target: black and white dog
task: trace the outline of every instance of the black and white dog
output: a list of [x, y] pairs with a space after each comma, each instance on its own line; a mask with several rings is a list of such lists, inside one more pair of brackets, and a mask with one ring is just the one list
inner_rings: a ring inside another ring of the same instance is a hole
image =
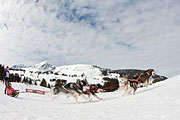
[[[65, 85], [55, 85], [55, 86], [51, 88], [51, 92], [54, 96], [55, 94], [55, 98], [57, 95], [64, 94], [68, 96], [66, 97], [70, 97], [71, 96], [75, 98], [75, 102], [77, 103], [78, 97], [81, 96], [85, 99], [89, 101], [93, 100], [90, 97], [92, 95], [96, 97], [98, 99], [102, 99], [98, 97], [95, 93], [96, 92], [90, 91], [90, 87], [87, 81], [88, 80], [77, 80], [77, 82], [75, 83], [71, 82]], [[90, 98], [88, 98], [83, 95], [87, 94], [89, 97]]]
[[51, 87], [51, 91], [52, 95], [56, 95], [55, 96], [54, 98], [61, 94], [63, 94], [67, 96], [68, 97], [74, 97], [75, 99], [75, 103], [78, 103], [78, 97], [80, 96], [89, 101], [91, 101], [91, 100], [84, 96], [84, 95], [81, 90], [77, 85], [76, 83], [71, 83], [73, 82], [69, 83], [65, 85], [56, 85], [53, 87]]
[[90, 85], [89, 84], [87, 81], [88, 80], [77, 80], [76, 85], [77, 83], [78, 88], [79, 87], [83, 94], [88, 95], [88, 96], [91, 101], [91, 96], [93, 96], [98, 99], [101, 100], [103, 99], [99, 97], [96, 95], [96, 93], [97, 91], [101, 91], [99, 90], [102, 89], [102, 86], [99, 84], [96, 85], [96, 88], [97, 90], [93, 90], [95, 89]]

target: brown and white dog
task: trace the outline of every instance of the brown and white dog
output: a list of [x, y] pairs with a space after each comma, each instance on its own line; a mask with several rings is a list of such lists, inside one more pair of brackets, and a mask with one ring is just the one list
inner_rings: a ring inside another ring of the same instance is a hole
[[124, 84], [123, 82], [124, 86], [124, 89], [125, 91], [123, 95], [124, 97], [128, 92], [129, 94], [130, 95], [133, 90], [133, 92], [134, 96], [137, 89], [140, 85], [146, 85], [144, 86], [148, 87], [150, 80], [152, 77], [153, 76], [155, 75], [155, 71], [153, 69], [149, 69], [145, 71], [137, 77], [132, 79], [128, 79], [125, 75], [121, 75], [122, 80], [123, 78]]

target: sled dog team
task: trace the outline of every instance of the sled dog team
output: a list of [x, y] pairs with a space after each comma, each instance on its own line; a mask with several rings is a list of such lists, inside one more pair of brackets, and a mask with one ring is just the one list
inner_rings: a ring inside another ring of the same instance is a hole
[[[101, 100], [103, 99], [99, 97], [98, 97], [95, 92], [95, 91], [91, 89], [90, 85], [88, 84], [87, 80], [77, 80], [77, 82], [75, 83], [72, 82], [65, 85], [56, 85], [53, 87], [51, 87], [51, 92], [53, 96], [54, 94], [54, 98], [61, 94], [64, 94], [68, 96], [66, 97], [70, 97], [71, 96], [75, 98], [75, 99], [76, 104], [79, 96], [80, 98], [80, 96], [89, 101], [92, 101], [91, 96], [93, 96], [98, 99]], [[153, 69], [149, 69], [145, 71], [138, 76], [133, 78], [134, 79], [129, 79], [124, 75], [119, 76], [121, 77], [123, 81], [122, 85], [124, 90], [124, 92], [123, 96], [127, 95], [128, 93], [129, 95], [133, 92], [134, 96], [135, 95], [137, 88], [143, 85], [145, 85], [147, 88], [149, 84], [151, 84], [153, 83], [149, 80], [155, 75], [155, 71]], [[103, 90], [103, 87], [99, 85], [97, 87], [98, 91]], [[88, 99], [86, 96], [84, 95], [88, 95]]]

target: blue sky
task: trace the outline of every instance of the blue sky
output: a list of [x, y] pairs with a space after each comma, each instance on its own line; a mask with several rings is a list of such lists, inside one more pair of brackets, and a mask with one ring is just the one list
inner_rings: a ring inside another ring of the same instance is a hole
[[29, 1], [25, 0], [15, 0], [11, 1], [0, 1], [0, 37], [1, 51], [0, 55], [4, 57], [0, 58], [0, 63], [7, 64], [7, 65], [20, 64], [32, 65], [40, 62], [46, 60], [50, 63], [56, 66], [74, 64], [91, 64], [113, 69], [124, 68], [137, 68], [142, 69], [153, 68], [160, 72], [160, 73], [167, 74], [174, 71], [180, 71], [179, 61], [180, 57], [179, 53], [180, 53], [179, 45], [180, 31], [180, 2], [176, 0], [94, 0], [33, 0]]

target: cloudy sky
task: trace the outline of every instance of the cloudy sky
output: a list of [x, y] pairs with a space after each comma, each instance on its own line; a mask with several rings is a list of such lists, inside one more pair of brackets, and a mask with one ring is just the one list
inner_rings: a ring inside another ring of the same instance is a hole
[[11, 66], [11, 65], [18, 64], [32, 65], [41, 62], [45, 60], [56, 66], [76, 64], [91, 64], [106, 68], [116, 69], [123, 68], [135, 68], [142, 69], [153, 68], [160, 73], [165, 75], [180, 74], [180, 47], [180, 1], [176, 0], [0, 0], [0, 43], [1, 49], [0, 56], [0, 63]]

